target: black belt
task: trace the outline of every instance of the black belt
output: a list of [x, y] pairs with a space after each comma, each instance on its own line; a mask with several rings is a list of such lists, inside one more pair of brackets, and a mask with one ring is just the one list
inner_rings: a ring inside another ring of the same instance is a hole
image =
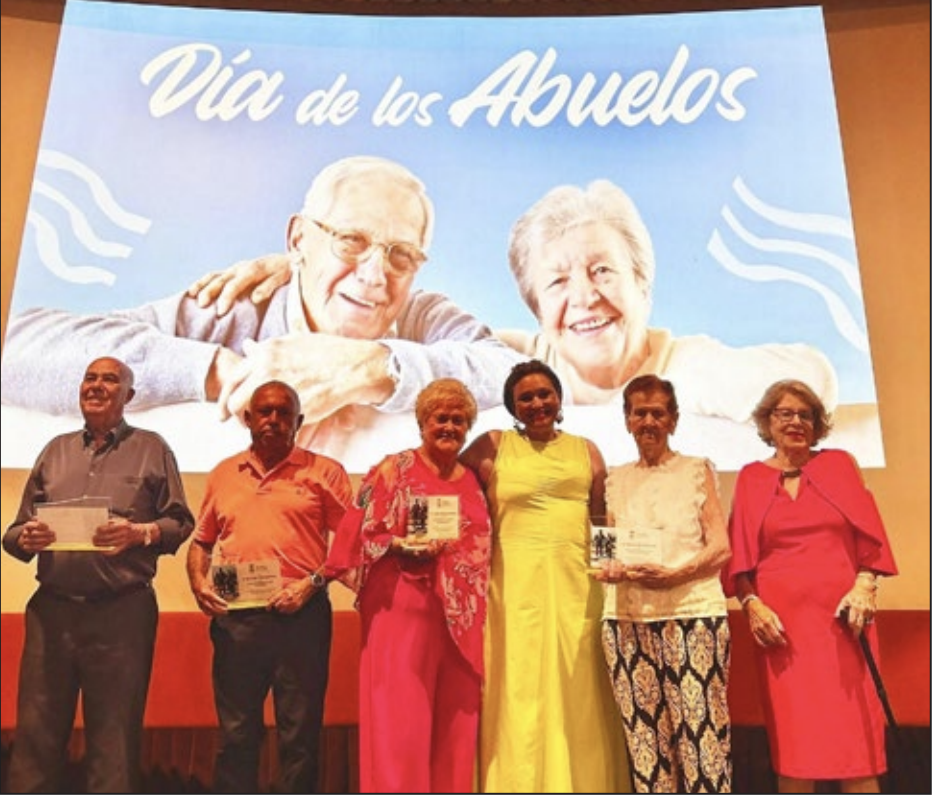
[[84, 595], [70, 594], [48, 585], [42, 584], [39, 589], [40, 593], [58, 600], [82, 604], [93, 604], [109, 602], [150, 588], [149, 582], [137, 582], [116, 590], [112, 589], [103, 590]]

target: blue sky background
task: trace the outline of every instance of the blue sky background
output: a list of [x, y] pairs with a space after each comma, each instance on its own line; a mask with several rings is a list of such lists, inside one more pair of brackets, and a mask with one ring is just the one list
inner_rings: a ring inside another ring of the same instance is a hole
[[[755, 236], [815, 246], [836, 260], [858, 265], [854, 237], [781, 228], [743, 207], [733, 186], [738, 179], [763, 202], [788, 212], [828, 216], [840, 228], [852, 223], [822, 15], [818, 7], [676, 15], [540, 19], [345, 17], [169, 8], [71, 1], [66, 8], [40, 149], [77, 158], [99, 175], [122, 208], [152, 220], [145, 235], [117, 227], [99, 213], [83, 182], [40, 162], [35, 176], [82, 207], [98, 235], [132, 247], [125, 260], [93, 255], [72, 233], [59, 204], [34, 191], [29, 211], [54, 225], [65, 261], [111, 271], [113, 284], [74, 284], [43, 265], [34, 225], [27, 222], [10, 314], [38, 305], [92, 312], [128, 307], [183, 289], [201, 273], [284, 247], [286, 218], [300, 207], [308, 182], [321, 167], [342, 156], [365, 153], [388, 156], [405, 164], [425, 181], [438, 213], [430, 260], [418, 277], [418, 286], [445, 292], [493, 327], [535, 328], [535, 321], [519, 299], [505, 256], [511, 223], [548, 189], [558, 184], [612, 178], [633, 196], [652, 234], [658, 263], [652, 323], [679, 334], [706, 333], [736, 346], [770, 341], [811, 343], [826, 352], [839, 373], [841, 402], [876, 402], [870, 354], [842, 333], [826, 306], [825, 294], [835, 295], [856, 327], [866, 335], [862, 297], [835, 268], [803, 251], [766, 253], [739, 240], [721, 217], [726, 204]], [[710, 107], [692, 123], [570, 124], [563, 113], [545, 127], [490, 123], [481, 112], [457, 128], [446, 111], [516, 52], [557, 53], [553, 74], [565, 74], [576, 84], [589, 71], [600, 86], [613, 71], [625, 82], [647, 69], [665, 76], [679, 47], [689, 48], [688, 64], [677, 86], [700, 69], [721, 75], [749, 66], [757, 75], [737, 92], [748, 113], [739, 122], [725, 119]], [[172, 47], [197, 42], [218, 47], [227, 65], [248, 49], [232, 80], [253, 69], [282, 74], [281, 105], [265, 119], [199, 120], [192, 100], [161, 118], [149, 110], [154, 88], [140, 79], [147, 62]], [[359, 112], [345, 125], [298, 124], [294, 112], [306, 93], [331, 87], [341, 74], [360, 97]], [[373, 125], [372, 112], [396, 76], [408, 92], [443, 95], [431, 108], [432, 124]], [[764, 262], [801, 273], [822, 287], [821, 293], [794, 282], [750, 282], [727, 271], [707, 250], [715, 230], [743, 263]]]

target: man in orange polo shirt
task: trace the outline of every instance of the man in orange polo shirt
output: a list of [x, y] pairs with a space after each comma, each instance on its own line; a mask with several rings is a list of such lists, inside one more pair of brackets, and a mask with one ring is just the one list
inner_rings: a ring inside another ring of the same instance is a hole
[[336, 529], [352, 499], [351, 482], [342, 464], [294, 445], [303, 418], [296, 390], [281, 381], [270, 381], [255, 390], [244, 416], [253, 440], [250, 448], [220, 462], [209, 474], [202, 506], [186, 564], [191, 587], [201, 611], [212, 617], [210, 633], [214, 648], [213, 685], [221, 737], [214, 770], [214, 791], [222, 793], [258, 793], [259, 753], [264, 730], [263, 704], [270, 689], [274, 700], [280, 767], [279, 793], [308, 793], [317, 791], [319, 740], [328, 675], [332, 625], [331, 606], [322, 572], [330, 533]]

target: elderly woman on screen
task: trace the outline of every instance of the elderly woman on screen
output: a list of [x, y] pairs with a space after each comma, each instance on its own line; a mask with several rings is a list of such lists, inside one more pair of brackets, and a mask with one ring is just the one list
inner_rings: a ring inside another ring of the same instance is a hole
[[[746, 422], [761, 391], [774, 380], [794, 374], [806, 377], [829, 407], [837, 402], [838, 385], [834, 368], [822, 352], [804, 343], [770, 343], [737, 347], [703, 334], [674, 337], [668, 329], [650, 326], [657, 265], [650, 233], [635, 202], [619, 185], [603, 178], [581, 186], [566, 184], [551, 188], [513, 223], [509, 246], [509, 263], [522, 298], [539, 323], [539, 332], [497, 330], [499, 336], [522, 353], [545, 361], [558, 373], [566, 388], [565, 403], [590, 405], [623, 402], [623, 387], [636, 375], [653, 373], [676, 384], [683, 414], [720, 417]], [[667, 279], [676, 279], [675, 267], [667, 266]]]

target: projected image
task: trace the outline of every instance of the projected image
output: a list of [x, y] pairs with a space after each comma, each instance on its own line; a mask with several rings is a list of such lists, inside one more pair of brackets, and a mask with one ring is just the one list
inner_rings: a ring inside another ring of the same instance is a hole
[[305, 419], [298, 443], [340, 459], [351, 472], [363, 473], [386, 453], [418, 444], [411, 414], [416, 394], [432, 379], [449, 375], [467, 382], [482, 408], [474, 433], [512, 424], [500, 401], [503, 382], [513, 363], [534, 356], [551, 363], [565, 384], [565, 428], [596, 440], [610, 464], [636, 457], [621, 418], [621, 389], [637, 373], [655, 372], [675, 382], [681, 406], [677, 449], [710, 457], [720, 469], [735, 469], [764, 452], [749, 416], [767, 385], [780, 378], [803, 378], [836, 413], [832, 443], [847, 447], [866, 467], [884, 464], [871, 362], [824, 31], [817, 9], [578, 19], [351, 18], [71, 2], [66, 8], [2, 356], [3, 467], [29, 467], [51, 432], [73, 429], [80, 421], [73, 385], [95, 355], [116, 355], [133, 366], [138, 380], [129, 422], [163, 433], [186, 470], [201, 471], [249, 443], [239, 419], [254, 387], [275, 377], [298, 389]]

